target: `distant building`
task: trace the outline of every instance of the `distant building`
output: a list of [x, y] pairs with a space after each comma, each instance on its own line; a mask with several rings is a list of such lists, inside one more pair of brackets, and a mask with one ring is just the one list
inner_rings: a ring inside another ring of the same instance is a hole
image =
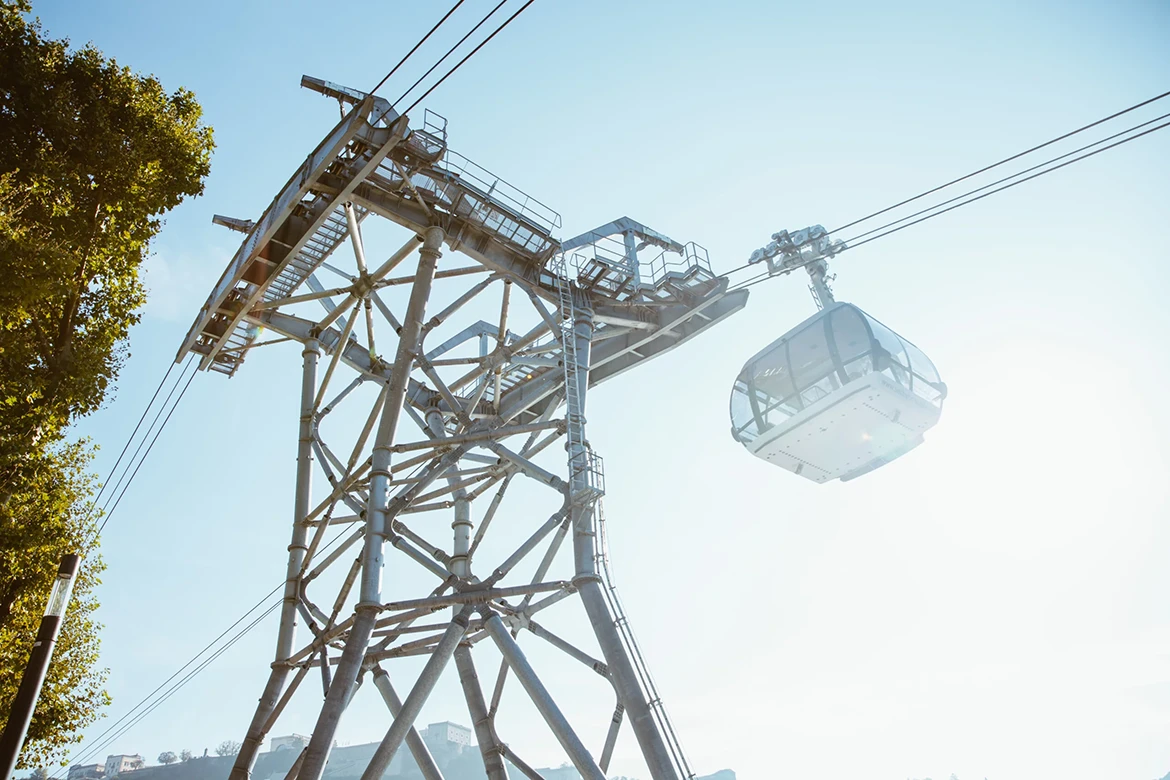
[[105, 776], [105, 764], [91, 764], [89, 765], [76, 765], [69, 767], [67, 775], [67, 780], [102, 780]]
[[576, 769], [571, 766], [563, 766], [555, 768], [540, 768], [539, 773], [544, 780], [581, 780], [581, 776]]
[[472, 745], [471, 729], [449, 721], [431, 724], [420, 732], [423, 740], [432, 752], [449, 753], [458, 754]]
[[[212, 757], [185, 762], [147, 767], [140, 755], [110, 755], [105, 764], [70, 766], [66, 780], [112, 780], [120, 773], [135, 771], [135, 775], [122, 780], [227, 780], [236, 756]], [[447, 721], [430, 724], [419, 733], [446, 780], [484, 780], [482, 759], [474, 745], [472, 730], [456, 723]], [[284, 780], [297, 757], [309, 742], [309, 737], [297, 734], [271, 738], [268, 751], [258, 755], [252, 776], [254, 780]], [[373, 743], [333, 747], [324, 774], [324, 780], [359, 780], [381, 743]], [[421, 776], [410, 750], [405, 746], [395, 754], [382, 780], [418, 780]], [[544, 780], [580, 780], [580, 774], [570, 766], [537, 769]], [[699, 780], [735, 780], [734, 772], [723, 770]], [[510, 778], [522, 777], [516, 768], [507, 763]]]
[[310, 737], [298, 734], [292, 734], [285, 736], [272, 738], [270, 744], [270, 751], [275, 752], [281, 750], [285, 750], [290, 749], [299, 751], [308, 745]]
[[133, 755], [109, 755], [106, 760], [105, 765], [105, 775], [111, 778], [122, 773], [134, 771], [145, 767], [145, 762], [141, 755], [135, 754]]

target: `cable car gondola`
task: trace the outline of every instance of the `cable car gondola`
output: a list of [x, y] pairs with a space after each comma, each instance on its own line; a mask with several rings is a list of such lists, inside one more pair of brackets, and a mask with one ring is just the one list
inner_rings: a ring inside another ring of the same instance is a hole
[[748, 360], [735, 382], [730, 403], [733, 436], [757, 457], [819, 483], [838, 479], [846, 482], [888, 463], [922, 443], [924, 433], [938, 422], [947, 390], [932, 363], [921, 350], [854, 305], [833, 301], [821, 274], [813, 277], [819, 299], [828, 305]]

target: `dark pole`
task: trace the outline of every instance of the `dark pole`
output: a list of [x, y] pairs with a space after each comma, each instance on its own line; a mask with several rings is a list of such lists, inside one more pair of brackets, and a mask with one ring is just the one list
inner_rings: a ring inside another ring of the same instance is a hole
[[80, 562], [80, 555], [70, 554], [63, 557], [16, 697], [0, 740], [0, 779], [10, 780], [14, 774], [19, 757], [51, 659], [53, 650], [70, 597]]

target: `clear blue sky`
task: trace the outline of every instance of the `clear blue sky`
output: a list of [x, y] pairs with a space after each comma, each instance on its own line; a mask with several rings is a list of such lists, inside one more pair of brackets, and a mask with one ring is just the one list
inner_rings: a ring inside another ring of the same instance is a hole
[[[1147, 780], [1170, 772], [1170, 569], [1170, 416], [1167, 361], [1170, 135], [1159, 133], [847, 254], [833, 266], [839, 298], [858, 303], [926, 349], [951, 387], [946, 411], [923, 448], [862, 481], [817, 486], [751, 459], [727, 434], [727, 391], [743, 360], [813, 310], [803, 280], [777, 280], [754, 289], [748, 309], [701, 339], [599, 390], [590, 397], [590, 440], [606, 458], [615, 565], [627, 606], [693, 763], [703, 772], [731, 766], [743, 778], [1039, 777]], [[734, 268], [779, 228], [834, 226], [1169, 88], [1170, 11], [1164, 3], [626, 3], [541, 0], [425, 103], [449, 118], [452, 146], [563, 213], [565, 237], [626, 214], [674, 237], [706, 245], [717, 268]], [[336, 105], [297, 87], [302, 73], [368, 89], [434, 21], [447, 4], [76, 3], [37, 2], [49, 34], [93, 42], [123, 64], [196, 91], [218, 145], [205, 197], [176, 209], [158, 239], [146, 274], [152, 294], [114, 400], [77, 429], [104, 445], [98, 469], [105, 473], [239, 237], [209, 223], [212, 213], [254, 218], [336, 118]], [[235, 379], [200, 375], [105, 534], [104, 655], [116, 719], [282, 578], [296, 435], [296, 356], [290, 351], [252, 358]], [[266, 674], [275, 628], [266, 623], [109, 750], [146, 755], [240, 739]], [[377, 740], [386, 727], [382, 705], [365, 692], [342, 725], [341, 741]], [[453, 683], [430, 701], [422, 719], [467, 721]], [[290, 710], [276, 733], [309, 732], [318, 702], [311, 694]], [[612, 770], [646, 778], [626, 733]], [[422, 71], [419, 65], [395, 77], [381, 92], [392, 100]], [[561, 762], [550, 739], [529, 752], [536, 763]], [[453, 40], [448, 32], [417, 60], [423, 68]], [[469, 1], [462, 27], [491, 5]]]

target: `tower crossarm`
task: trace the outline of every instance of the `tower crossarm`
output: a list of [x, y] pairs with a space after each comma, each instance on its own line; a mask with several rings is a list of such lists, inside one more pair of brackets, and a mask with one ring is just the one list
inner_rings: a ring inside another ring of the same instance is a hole
[[620, 235], [631, 234], [644, 245], [652, 245], [678, 253], [683, 252], [684, 245], [628, 217], [622, 217], [571, 239], [562, 242], [562, 250], [567, 252], [596, 242], [598, 239]]
[[[190, 352], [201, 354], [200, 369], [215, 366], [225, 373], [233, 373], [242, 358], [235, 352], [221, 355], [227, 345], [241, 347], [250, 337], [240, 330], [246, 315], [287, 270], [292, 272], [281, 292], [289, 295], [347, 236], [342, 208], [354, 186], [379, 165], [389, 152], [402, 140], [408, 129], [405, 118], [398, 119], [392, 127], [371, 127], [367, 122], [375, 102], [369, 97], [353, 108], [297, 169], [247, 235], [199, 313], [182, 344], [177, 361]], [[351, 184], [339, 190], [325, 191], [315, 185], [326, 170], [339, 170]]]
[[[625, 216], [568, 242], [571, 254], [551, 235], [562, 224], [558, 213], [446, 146], [446, 121], [427, 111], [422, 127], [410, 129], [407, 117], [393, 117], [388, 126], [378, 98], [309, 76], [301, 83], [353, 107], [300, 166], [251, 229], [196, 318], [176, 357], [197, 353], [200, 367], [231, 375], [237, 370], [262, 327], [271, 328], [279, 306], [316, 298], [336, 307], [314, 275], [338, 246], [349, 241], [363, 220], [375, 214], [420, 236], [434, 226], [442, 229], [445, 243], [553, 310], [558, 304], [558, 280], [549, 265], [554, 257], [562, 257], [582, 305], [593, 313], [597, 338], [607, 343], [595, 351], [593, 384], [678, 345], [745, 305], [746, 292], [728, 292], [726, 280], [712, 274], [705, 250], [693, 244], [682, 244]], [[498, 409], [506, 405], [525, 422], [540, 414], [547, 390], [526, 388], [542, 371], [509, 375], [507, 350], [492, 357], [500, 396], [490, 399]], [[342, 308], [358, 296], [379, 303], [369, 291], [382, 283], [362, 270]], [[605, 261], [604, 243], [617, 234], [627, 245], [620, 269]], [[649, 262], [638, 261], [637, 253], [651, 246], [662, 252]], [[326, 315], [321, 325], [331, 324], [339, 315]], [[307, 283], [314, 292], [296, 294]]]
[[[602, 339], [596, 337], [590, 360], [589, 385], [594, 386], [629, 370], [649, 359], [668, 352], [743, 308], [746, 303], [748, 290], [727, 292], [727, 279], [718, 279], [708, 294], [695, 304], [670, 306], [658, 309], [648, 327], [632, 327], [624, 329], [610, 325], [618, 334]], [[549, 399], [560, 386], [560, 372], [550, 371], [503, 394], [498, 414], [504, 418], [536, 416], [542, 408], [542, 401]], [[604, 334], [608, 328], [600, 328], [598, 335]]]
[[[368, 93], [304, 74], [300, 83], [302, 87], [336, 99], [343, 105], [356, 106], [372, 96]], [[374, 96], [373, 112], [374, 122], [381, 121], [388, 126], [399, 116], [384, 98]]]

